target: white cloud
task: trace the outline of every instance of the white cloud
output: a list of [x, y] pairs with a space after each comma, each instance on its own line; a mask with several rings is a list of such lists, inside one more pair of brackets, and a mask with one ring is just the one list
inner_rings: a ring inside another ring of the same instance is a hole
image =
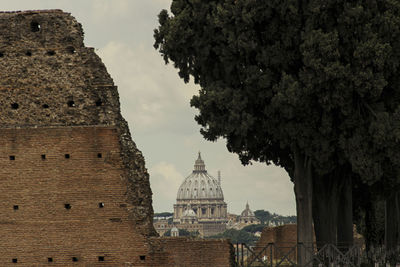
[[248, 200], [252, 210], [263, 209], [282, 214], [289, 215], [295, 214], [293, 186], [286, 172], [281, 168], [273, 165], [269, 166], [262, 163], [256, 163], [246, 166], [241, 165], [236, 155], [232, 155], [232, 158], [226, 158], [226, 160], [221, 160], [219, 168], [222, 172], [222, 186], [225, 196], [225, 200], [228, 204], [228, 211], [238, 213], [244, 208]]
[[181, 80], [177, 77], [176, 73], [171, 74], [171, 68], [166, 67], [163, 63], [161, 58], [153, 48], [142, 45], [135, 47], [131, 47], [124, 43], [120, 42], [112, 41], [102, 48], [98, 50], [98, 52], [118, 86], [124, 115], [132, 119], [134, 127], [142, 130], [149, 131], [158, 128], [167, 127], [172, 124], [177, 124], [178, 116], [182, 108], [188, 106], [190, 96], [196, 92], [196, 87], [192, 85], [188, 89]]
[[176, 202], [176, 194], [180, 185], [184, 179], [183, 175], [178, 171], [174, 165], [163, 161], [164, 162], [160, 162], [149, 169], [150, 178], [151, 186], [153, 193], [153, 206], [155, 211], [171, 211], [173, 207], [172, 208], [172, 204]]
[[132, 11], [132, 9], [136, 1], [128, 0], [95, 0], [97, 1], [92, 1], [92, 9], [94, 17], [94, 19], [101, 20], [99, 21], [104, 21], [105, 16], [106, 17], [123, 17], [129, 15]]

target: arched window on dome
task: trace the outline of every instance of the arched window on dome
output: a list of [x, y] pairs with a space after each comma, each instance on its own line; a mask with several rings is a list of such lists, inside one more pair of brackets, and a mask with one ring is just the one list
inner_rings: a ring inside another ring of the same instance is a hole
[[194, 190], [193, 197], [195, 198], [199, 197], [198, 196], [197, 188], [194, 188]]

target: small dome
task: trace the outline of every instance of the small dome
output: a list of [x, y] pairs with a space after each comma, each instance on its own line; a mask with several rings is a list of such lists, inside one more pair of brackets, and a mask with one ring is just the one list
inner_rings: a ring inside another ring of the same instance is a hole
[[242, 211], [241, 216], [242, 217], [255, 217], [254, 213], [252, 213], [254, 212], [250, 210], [248, 202], [246, 205], [246, 209]]
[[219, 181], [207, 173], [204, 162], [201, 157], [200, 151], [198, 157], [195, 163], [193, 172], [184, 180], [179, 189], [177, 195], [177, 200], [183, 200], [206, 199], [211, 199], [222, 200], [224, 199], [222, 190]]

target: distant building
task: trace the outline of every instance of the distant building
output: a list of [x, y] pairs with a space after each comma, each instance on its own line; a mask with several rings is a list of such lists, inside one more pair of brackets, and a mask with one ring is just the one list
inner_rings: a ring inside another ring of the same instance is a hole
[[174, 227], [171, 229], [171, 237], [178, 237], [179, 236], [179, 232], [178, 228]]
[[250, 204], [246, 203], [246, 206], [245, 211], [244, 209], [239, 217], [239, 223], [242, 225], [259, 224], [261, 223], [259, 219], [255, 217], [254, 211], [250, 210], [249, 205]]
[[221, 181], [220, 172], [218, 175], [218, 180], [207, 173], [204, 162], [199, 151], [198, 158], [195, 163], [193, 172], [185, 179], [179, 188], [177, 195], [177, 201], [174, 207], [174, 213], [173, 222], [176, 227], [180, 229], [185, 229], [192, 232], [197, 230], [201, 236], [209, 236], [222, 232], [226, 229], [227, 217], [227, 204], [225, 203], [221, 186]]
[[229, 214], [228, 217], [229, 222], [228, 220], [227, 228], [231, 228], [239, 230], [243, 228], [248, 225], [257, 224], [261, 224], [260, 219], [256, 218], [254, 212], [249, 208], [249, 204], [247, 202], [245, 210], [243, 210], [239, 216], [238, 216], [234, 214]]
[[160, 236], [163, 236], [166, 232], [172, 228], [172, 224], [171, 226], [166, 219], [162, 219], [155, 221], [153, 224], [156, 231]]
[[235, 214], [228, 213], [228, 220], [227, 227], [228, 229], [233, 228], [235, 228], [235, 224], [236, 226], [238, 222], [238, 218], [239, 216]]

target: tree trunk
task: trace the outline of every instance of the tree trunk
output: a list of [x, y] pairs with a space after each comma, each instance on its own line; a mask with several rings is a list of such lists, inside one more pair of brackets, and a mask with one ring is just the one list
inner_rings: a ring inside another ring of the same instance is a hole
[[311, 160], [306, 156], [298, 152], [296, 148], [294, 151], [295, 162], [294, 181], [294, 188], [296, 199], [297, 221], [297, 240], [299, 245], [298, 248], [298, 266], [303, 266], [311, 260], [312, 256], [313, 233], [312, 216], [312, 169]]
[[395, 260], [397, 247], [400, 245], [400, 234], [399, 230], [400, 216], [400, 209], [399, 211], [400, 206], [399, 204], [400, 200], [399, 199], [400, 197], [398, 192], [390, 194], [386, 200], [385, 207], [385, 245], [392, 265]]
[[337, 231], [337, 236], [338, 246], [341, 248], [342, 252], [346, 252], [353, 244], [354, 240], [353, 227], [353, 214], [352, 191], [352, 180], [351, 175], [344, 174], [343, 178], [342, 187], [339, 198], [338, 212]]
[[326, 244], [335, 244], [336, 246], [337, 240], [337, 222], [338, 200], [338, 188], [336, 178], [332, 172], [331, 174], [319, 177], [313, 177], [313, 212], [314, 226], [318, 250], [322, 248]]
[[369, 193], [366, 197], [364, 205], [365, 213], [365, 229], [363, 234], [364, 234], [367, 252], [371, 251], [372, 248], [382, 245], [382, 240], [380, 240], [378, 231], [377, 214], [377, 208], [376, 199], [373, 199]]
[[351, 177], [348, 173], [346, 168], [343, 165], [342, 167], [326, 175], [319, 177], [313, 176], [313, 212], [314, 226], [318, 250], [322, 248], [325, 244], [334, 244], [343, 251], [346, 251], [353, 243], [353, 225], [352, 202], [352, 186]]

